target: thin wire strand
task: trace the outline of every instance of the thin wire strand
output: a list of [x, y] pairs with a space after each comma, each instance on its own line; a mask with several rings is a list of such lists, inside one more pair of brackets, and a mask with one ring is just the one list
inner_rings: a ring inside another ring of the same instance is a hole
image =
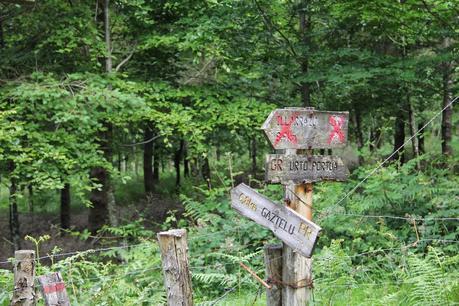
[[459, 96], [457, 96], [445, 106], [442, 110], [437, 113], [423, 126], [413, 135], [391, 154], [381, 163], [368, 174], [356, 185], [348, 192], [337, 202], [336, 201], [335, 206], [339, 205], [342, 202], [353, 193], [369, 178], [377, 171], [388, 161], [396, 154], [415, 137], [431, 123], [435, 119], [441, 114], [457, 100], [459, 99]]
[[[33, 260], [37, 261], [48, 258], [61, 257], [75, 255], [82, 254], [99, 252], [112, 250], [117, 249], [122, 249], [139, 246], [147, 244], [149, 244], [152, 242], [143, 242], [143, 243], [127, 245], [123, 246], [119, 246], [103, 248], [95, 249], [82, 250], [56, 254], [44, 256], [39, 257]], [[14, 262], [21, 262], [19, 261], [14, 261], [14, 257], [11, 262], [10, 260], [1, 261], [0, 264], [6, 264]]]

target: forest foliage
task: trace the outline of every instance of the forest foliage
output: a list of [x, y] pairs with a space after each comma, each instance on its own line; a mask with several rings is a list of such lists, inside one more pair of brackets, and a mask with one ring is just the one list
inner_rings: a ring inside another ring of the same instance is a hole
[[[314, 259], [314, 303], [360, 304], [450, 304], [459, 302], [458, 266], [459, 166], [457, 155], [459, 149], [457, 112], [451, 104], [458, 94], [459, 2], [427, 0], [342, 1], [190, 0], [149, 1], [145, 0], [12, 0], [0, 2], [0, 211], [4, 218], [4, 256], [35, 241], [37, 249], [53, 237], [27, 238], [21, 227], [21, 216], [34, 215], [45, 219], [49, 210], [58, 216], [62, 235], [75, 236], [98, 246], [135, 245], [104, 252], [82, 252], [64, 259], [51, 256], [63, 252], [59, 245], [49, 254], [53, 259], [38, 265], [39, 273], [60, 270], [68, 283], [70, 296], [74, 304], [152, 304], [165, 301], [155, 230], [184, 227], [188, 229], [195, 300], [210, 303], [229, 290], [228, 303], [260, 303], [258, 285], [237, 264], [242, 261], [263, 275], [262, 245], [276, 241], [269, 232], [237, 216], [228, 203], [228, 190], [242, 180], [282, 203], [282, 187], [263, 184], [263, 159], [271, 150], [259, 127], [273, 109], [289, 106], [307, 106], [322, 110], [350, 111], [349, 147], [331, 153], [342, 156], [353, 173], [347, 183], [319, 183], [314, 186], [314, 221], [324, 229]], [[136, 202], [151, 208], [169, 203], [165, 199], [177, 202], [184, 208], [149, 222], [142, 217], [131, 219], [119, 213]], [[12, 272], [0, 268], [0, 304], [7, 304], [12, 288]], [[72, 228], [72, 217], [79, 211], [88, 212], [86, 228]], [[368, 173], [393, 152], [393, 158], [367, 179]], [[422, 128], [443, 109], [440, 116]], [[410, 139], [402, 151], [395, 151]]]

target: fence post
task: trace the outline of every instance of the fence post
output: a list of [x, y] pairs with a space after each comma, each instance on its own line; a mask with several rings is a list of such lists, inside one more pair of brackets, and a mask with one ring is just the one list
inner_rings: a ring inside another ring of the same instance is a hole
[[[312, 260], [303, 256], [289, 247], [284, 242], [283, 251], [283, 275], [282, 280], [284, 285], [282, 294], [283, 304], [291, 306], [307, 305], [309, 300], [310, 294], [309, 286], [312, 275], [311, 271], [312, 267]], [[286, 204], [302, 216], [309, 220], [312, 220], [312, 183], [307, 184], [287, 184], [285, 194]], [[295, 149], [287, 149], [285, 153], [293, 155], [297, 153]], [[312, 150], [307, 150], [308, 156], [312, 156]]]
[[46, 306], [57, 306], [55, 305], [64, 306], [70, 306], [70, 302], [67, 293], [64, 280], [59, 272], [55, 272], [50, 274], [39, 276], [38, 280], [41, 286], [41, 290], [44, 300]]
[[282, 287], [280, 282], [282, 279], [282, 244], [278, 244], [276, 245], [266, 245], [264, 249], [265, 253], [265, 257], [266, 275], [268, 284], [272, 286], [272, 288], [266, 290], [266, 296], [267, 306], [282, 306]]
[[158, 233], [157, 235], [161, 252], [162, 264], [167, 296], [168, 305], [173, 306], [178, 305], [189, 306], [193, 305], [192, 294], [191, 278], [189, 270], [188, 249], [186, 238], [186, 231], [183, 229], [176, 229]]
[[36, 304], [34, 288], [35, 266], [35, 251], [31, 250], [19, 250], [15, 251], [14, 274], [14, 288], [13, 297], [11, 302], [11, 306], [28, 306]]

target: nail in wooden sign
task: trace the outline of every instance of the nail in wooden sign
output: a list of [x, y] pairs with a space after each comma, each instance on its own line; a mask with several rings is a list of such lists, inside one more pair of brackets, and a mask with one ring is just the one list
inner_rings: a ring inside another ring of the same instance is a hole
[[274, 149], [293, 149], [336, 148], [343, 147], [347, 144], [348, 130], [349, 112], [316, 111], [312, 108], [287, 108], [274, 110], [268, 117], [262, 126], [262, 128]]
[[253, 190], [248, 186], [242, 183], [231, 190], [231, 199], [232, 207], [237, 210], [240, 214], [271, 230], [275, 235], [289, 246], [303, 255], [307, 257], [311, 257], [321, 228], [313, 222], [306, 219], [291, 209], [285, 206], [276, 204], [269, 199]]
[[37, 277], [39, 282], [42, 294], [44, 298], [45, 304], [47, 306], [56, 306], [54, 305], [70, 306], [69, 298], [68, 297], [63, 279], [60, 273], [58, 272]]
[[289, 155], [271, 154], [267, 156], [265, 167], [265, 181], [268, 183], [297, 184], [317, 182], [323, 180], [344, 181], [348, 178], [349, 172], [340, 157], [334, 156], [317, 156]]

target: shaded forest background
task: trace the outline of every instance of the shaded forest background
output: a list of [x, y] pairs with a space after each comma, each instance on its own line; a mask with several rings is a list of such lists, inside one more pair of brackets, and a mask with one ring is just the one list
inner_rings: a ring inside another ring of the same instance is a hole
[[[350, 144], [345, 150], [319, 151], [315, 153], [341, 155], [352, 171], [351, 181], [345, 184], [318, 183], [314, 200], [317, 204], [317, 222], [326, 232], [319, 245], [320, 253], [351, 254], [420, 240], [409, 221], [374, 219], [358, 230], [363, 221], [327, 217], [334, 212], [399, 216], [409, 218], [457, 218], [459, 211], [458, 171], [459, 121], [451, 103], [458, 94], [457, 76], [459, 21], [459, 2], [426, 0], [344, 1], [229, 1], [67, 0], [10, 0], [0, 2], [0, 197], [1, 258], [10, 257], [15, 249], [39, 245], [48, 253], [56, 246], [65, 250], [85, 249], [101, 244], [134, 242], [164, 227], [187, 226], [191, 232], [221, 232], [213, 251], [227, 247], [234, 217], [228, 206], [227, 191], [235, 183], [245, 181], [281, 200], [281, 187], [262, 185], [264, 155], [272, 151], [260, 130], [261, 124], [273, 109], [289, 106], [310, 106], [319, 110], [350, 111]], [[457, 220], [450, 222], [421, 221], [419, 225], [423, 241], [417, 244], [415, 253], [427, 259], [430, 247], [436, 247], [451, 263], [443, 272], [449, 277], [457, 276], [457, 244], [428, 242], [432, 240], [459, 241]], [[393, 157], [390, 165], [380, 171], [340, 206], [333, 205], [381, 160], [391, 154], [413, 135], [412, 141]], [[251, 255], [273, 237], [252, 227], [258, 234], [237, 243]], [[212, 288], [212, 278], [197, 278], [203, 300], [223, 291]], [[444, 292], [446, 301], [457, 300], [457, 279]], [[444, 107], [442, 115], [418, 133], [419, 129]], [[51, 235], [38, 243], [25, 235], [36, 236]], [[206, 253], [203, 243], [196, 248]], [[370, 262], [358, 262], [364, 266], [371, 266]]]

